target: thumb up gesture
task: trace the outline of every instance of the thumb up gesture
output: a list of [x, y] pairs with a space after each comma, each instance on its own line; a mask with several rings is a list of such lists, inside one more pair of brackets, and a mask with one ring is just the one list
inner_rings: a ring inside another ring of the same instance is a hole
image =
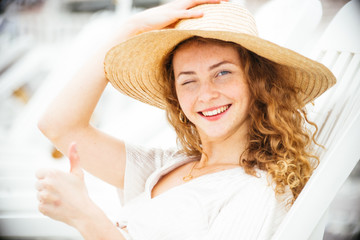
[[86, 219], [86, 214], [88, 207], [92, 207], [93, 204], [89, 197], [84, 181], [84, 172], [80, 165], [80, 158], [77, 151], [75, 143], [72, 143], [69, 149], [70, 172], [68, 173], [52, 169], [42, 169], [36, 172], [36, 176], [38, 180], [36, 183], [37, 195], [39, 202], [38, 208], [41, 213], [54, 219], [68, 224], [69, 225], [74, 226], [77, 221], [85, 217]]

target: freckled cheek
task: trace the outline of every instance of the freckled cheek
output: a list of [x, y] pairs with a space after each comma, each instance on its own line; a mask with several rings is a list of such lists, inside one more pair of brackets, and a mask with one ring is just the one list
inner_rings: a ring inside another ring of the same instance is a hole
[[195, 108], [195, 99], [193, 95], [191, 94], [184, 93], [178, 92], [178, 100], [181, 108], [185, 114], [185, 115], [189, 117], [191, 115]]
[[224, 95], [234, 103], [232, 104], [237, 103], [241, 103], [239, 104], [243, 105], [243, 103], [247, 102], [247, 96], [238, 94], [231, 94], [227, 93], [229, 94]]
[[238, 84], [234, 86], [233, 86], [228, 89], [227, 90], [228, 94], [231, 98], [240, 100], [241, 101], [249, 101], [250, 97], [250, 92], [248, 86], [247, 86], [243, 84]]
[[235, 101], [240, 105], [238, 105], [240, 109], [238, 110], [243, 112], [244, 111], [245, 111], [247, 115], [249, 111], [250, 100], [251, 102], [251, 96], [249, 92], [245, 90], [246, 91], [233, 91], [231, 95], [232, 96], [227, 95], [231, 98], [236, 100]]

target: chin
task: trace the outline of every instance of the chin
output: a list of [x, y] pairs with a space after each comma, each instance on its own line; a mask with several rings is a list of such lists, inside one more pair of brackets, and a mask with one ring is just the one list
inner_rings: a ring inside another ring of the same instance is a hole
[[203, 131], [199, 132], [201, 137], [202, 141], [204, 140], [209, 141], [219, 141], [227, 139], [231, 134], [229, 131], [216, 131], [206, 130], [208, 131]]

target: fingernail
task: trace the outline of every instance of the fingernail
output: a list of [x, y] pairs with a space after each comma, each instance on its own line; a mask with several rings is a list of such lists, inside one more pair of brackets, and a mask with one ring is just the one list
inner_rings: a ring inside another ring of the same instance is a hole
[[74, 152], [77, 153], [77, 146], [76, 142], [74, 142], [72, 143]]

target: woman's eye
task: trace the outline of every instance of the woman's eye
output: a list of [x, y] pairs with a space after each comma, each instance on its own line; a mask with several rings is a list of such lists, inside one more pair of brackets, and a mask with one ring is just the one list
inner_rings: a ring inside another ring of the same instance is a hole
[[224, 71], [226, 70], [220, 72], [219, 71], [218, 76], [221, 76], [231, 73], [230, 71]]
[[192, 80], [188, 80], [190, 81], [185, 81], [180, 85], [184, 85], [182, 86], [195, 82]]

